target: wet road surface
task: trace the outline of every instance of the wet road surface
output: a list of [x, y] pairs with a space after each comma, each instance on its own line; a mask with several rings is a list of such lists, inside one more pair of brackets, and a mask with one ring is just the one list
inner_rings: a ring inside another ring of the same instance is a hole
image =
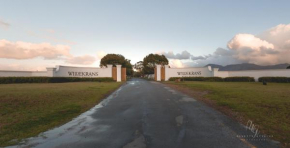
[[143, 148], [208, 148], [212, 147], [223, 148], [272, 147], [277, 147], [277, 143], [264, 138], [248, 138], [244, 136], [255, 135], [238, 123], [230, 119], [221, 113], [186, 95], [172, 89], [161, 83], [139, 79], [131, 79], [99, 104], [90, 110], [64, 125], [41, 134], [37, 137], [29, 138], [22, 145], [14, 146], [15, 147], [79, 147], [112, 148], [135, 148], [133, 147]]

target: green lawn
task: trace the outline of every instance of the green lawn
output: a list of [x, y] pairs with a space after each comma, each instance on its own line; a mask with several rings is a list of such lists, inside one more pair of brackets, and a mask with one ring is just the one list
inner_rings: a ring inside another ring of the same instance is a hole
[[73, 118], [96, 105], [105, 95], [119, 87], [123, 83], [109, 82], [105, 83], [91, 82], [77, 82], [75, 83], [59, 83], [37, 84], [1, 84], [0, 87], [0, 147], [18, 143], [20, 139], [38, 135], [40, 133], [69, 121]]
[[245, 122], [252, 120], [254, 124], [259, 125], [259, 130], [269, 135], [273, 135], [273, 139], [279, 140], [283, 144], [290, 143], [290, 84], [284, 83], [268, 83], [267, 87], [257, 82], [248, 83], [250, 82], [196, 82], [182, 82], [178, 83], [174, 82], [164, 82], [168, 84], [172, 84], [184, 87], [190, 88], [191, 91], [195, 91], [199, 92], [204, 91], [210, 92], [203, 97], [214, 101], [216, 106], [228, 108], [232, 111], [237, 112], [239, 116], [243, 117]]

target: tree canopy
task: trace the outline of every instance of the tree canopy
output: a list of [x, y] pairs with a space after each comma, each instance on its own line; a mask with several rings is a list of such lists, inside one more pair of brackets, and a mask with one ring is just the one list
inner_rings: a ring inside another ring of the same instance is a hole
[[154, 69], [157, 64], [159, 64], [163, 66], [166, 65], [168, 65], [168, 59], [163, 55], [154, 54], [150, 54], [146, 56], [143, 60], [143, 73], [146, 74], [154, 74]]
[[100, 67], [107, 66], [109, 64], [113, 65], [115, 67], [117, 65], [122, 65], [122, 67], [126, 68], [126, 75], [127, 75], [131, 76], [133, 73], [133, 71], [131, 63], [130, 63], [131, 61], [125, 58], [123, 55], [119, 54], [108, 54], [102, 58], [100, 62]]

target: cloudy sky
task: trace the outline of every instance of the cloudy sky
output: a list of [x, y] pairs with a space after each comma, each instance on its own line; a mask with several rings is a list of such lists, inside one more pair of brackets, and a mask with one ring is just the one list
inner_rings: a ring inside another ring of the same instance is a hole
[[242, 63], [252, 63], [262, 65], [268, 65], [284, 63], [290, 63], [290, 1], [256, 0], [245, 0], [241, 1], [235, 0], [204, 0], [200, 1], [190, 0], [66, 0], [48, 0], [44, 1], [34, 0], [1, 0], [0, 5], [0, 70], [45, 70], [45, 68], [57, 65], [98, 66], [101, 58], [108, 53], [117, 53], [123, 55], [134, 63], [143, 59], [147, 54], [152, 53], [165, 54], [170, 60], [170, 66], [176, 67], [203, 66], [210, 63], [224, 65]]

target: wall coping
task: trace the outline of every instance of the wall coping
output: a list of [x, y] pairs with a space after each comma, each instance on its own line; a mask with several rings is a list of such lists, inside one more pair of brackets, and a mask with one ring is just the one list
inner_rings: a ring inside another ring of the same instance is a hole
[[46, 73], [48, 71], [26, 71], [12, 70], [0, 70], [0, 72], [25, 72], [29, 73], [34, 72], [41, 72]]
[[197, 68], [201, 68], [199, 69], [204, 68], [209, 68], [207, 67], [190, 67], [186, 68], [168, 68], [171, 69], [186, 69]]
[[258, 70], [241, 70], [229, 71], [225, 71], [221, 70], [223, 71], [217, 70], [220, 72], [235, 72], [248, 71], [285, 71], [289, 70], [290, 72], [290, 69], [262, 69]]
[[[103, 69], [105, 68], [98, 67], [84, 67], [70, 66], [58, 65], [55, 67], [63, 67], [76, 68], [88, 68], [99, 69]], [[108, 67], [104, 67], [106, 68]]]

